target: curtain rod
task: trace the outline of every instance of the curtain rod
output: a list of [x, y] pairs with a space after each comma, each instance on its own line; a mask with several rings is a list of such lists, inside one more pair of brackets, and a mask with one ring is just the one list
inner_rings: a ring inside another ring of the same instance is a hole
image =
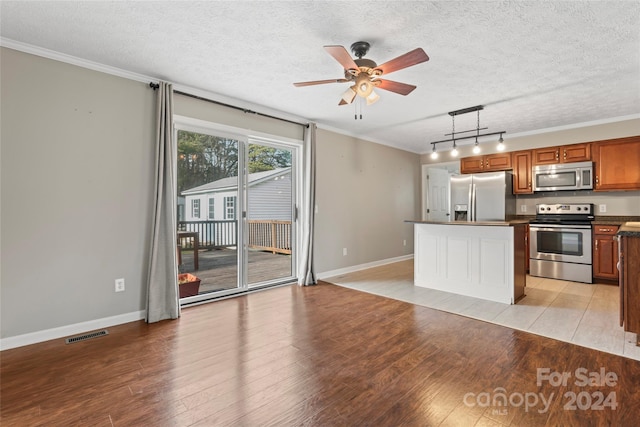
[[[182, 95], [207, 102], [230, 108], [238, 110], [248, 114], [253, 114], [286, 122], [298, 125], [309, 128], [309, 123], [302, 123], [266, 114], [254, 111], [240, 107], [206, 98], [188, 93], [180, 91], [174, 90], [174, 93]], [[152, 82], [148, 85], [154, 90], [159, 89], [159, 84], [158, 84]]]

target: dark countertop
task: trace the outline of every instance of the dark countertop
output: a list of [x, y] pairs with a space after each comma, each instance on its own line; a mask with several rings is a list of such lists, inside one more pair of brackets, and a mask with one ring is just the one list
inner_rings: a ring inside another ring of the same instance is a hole
[[520, 224], [528, 224], [528, 220], [513, 219], [515, 220], [499, 221], [433, 221], [411, 220], [404, 220], [408, 223], [419, 224], [449, 225], [474, 226], [512, 226]]
[[[422, 224], [460, 225], [471, 226], [511, 226], [519, 224], [527, 224], [531, 221], [535, 221], [535, 216], [531, 215], [518, 215], [507, 219], [506, 221], [477, 221], [473, 222], [465, 221], [443, 221], [445, 222], [436, 221], [406, 220], [407, 223]], [[595, 219], [590, 223], [593, 225], [612, 225], [621, 226], [628, 222], [640, 222], [640, 216], [596, 216]], [[640, 229], [635, 230], [634, 226], [630, 232], [635, 233], [640, 231]]]
[[640, 216], [596, 216], [592, 223], [594, 225], [621, 225], [627, 222], [634, 221], [640, 221]]
[[640, 237], [640, 222], [633, 222], [633, 226], [632, 224], [631, 226], [632, 222], [626, 222], [625, 224], [621, 226], [617, 234], [618, 236], [635, 237]]

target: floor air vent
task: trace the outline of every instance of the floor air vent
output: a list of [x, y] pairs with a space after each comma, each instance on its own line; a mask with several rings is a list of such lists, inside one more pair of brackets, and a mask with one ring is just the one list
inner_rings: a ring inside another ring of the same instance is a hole
[[73, 337], [67, 338], [65, 339], [65, 343], [68, 344], [86, 340], [103, 336], [108, 335], [108, 331], [106, 329], [104, 330], [98, 331], [85, 334]]

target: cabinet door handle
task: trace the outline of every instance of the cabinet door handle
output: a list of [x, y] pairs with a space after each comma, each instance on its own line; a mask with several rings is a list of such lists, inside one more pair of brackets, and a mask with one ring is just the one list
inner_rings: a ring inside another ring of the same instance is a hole
[[598, 248], [598, 240], [596, 240], [595, 243], [595, 249], [597, 252]]
[[559, 151], [556, 151], [555, 156], [557, 161], [559, 158]]

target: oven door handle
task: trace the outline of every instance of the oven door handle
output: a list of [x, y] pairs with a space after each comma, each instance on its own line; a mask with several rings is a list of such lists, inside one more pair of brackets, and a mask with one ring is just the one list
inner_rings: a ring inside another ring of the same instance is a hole
[[530, 231], [565, 231], [582, 230], [586, 230], [591, 229], [591, 225], [580, 226], [582, 225], [567, 226], [569, 225], [547, 226], [542, 226], [530, 225]]

